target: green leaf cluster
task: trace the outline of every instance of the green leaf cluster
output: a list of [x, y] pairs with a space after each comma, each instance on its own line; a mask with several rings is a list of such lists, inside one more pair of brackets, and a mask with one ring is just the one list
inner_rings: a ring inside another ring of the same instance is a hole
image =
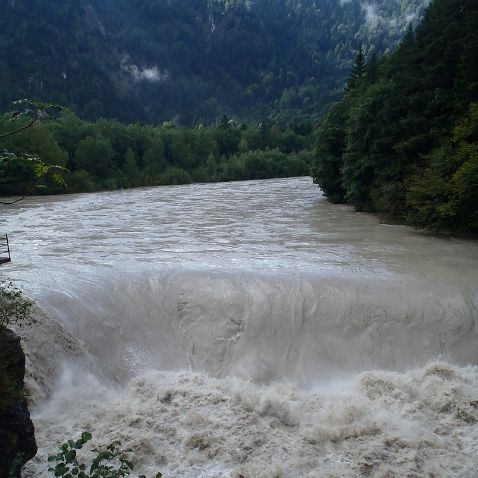
[[24, 295], [21, 290], [14, 286], [13, 283], [0, 279], [0, 327], [11, 328], [17, 329], [23, 326], [32, 325], [35, 321], [33, 314], [33, 302]]
[[[52, 465], [49, 469], [55, 477], [64, 478], [120, 478], [129, 476], [134, 468], [133, 464], [129, 458], [132, 450], [122, 450], [120, 441], [115, 441], [109, 444], [92, 450], [95, 455], [90, 464], [88, 465], [80, 461], [78, 453], [92, 438], [91, 433], [85, 431], [77, 441], [69, 440], [59, 446], [58, 453], [49, 456], [48, 460]], [[157, 473], [154, 478], [162, 478], [162, 473]], [[141, 475], [137, 478], [146, 478], [145, 475]]]

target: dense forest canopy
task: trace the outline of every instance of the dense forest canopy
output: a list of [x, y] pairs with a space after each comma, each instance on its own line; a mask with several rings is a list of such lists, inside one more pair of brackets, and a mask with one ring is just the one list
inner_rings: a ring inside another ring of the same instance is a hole
[[478, 69], [476, 64], [478, 57], [478, 3], [474, 0], [435, 0], [427, 10], [423, 22], [414, 30], [410, 27], [396, 53], [378, 59], [371, 54], [366, 64], [359, 50], [344, 98], [329, 111], [322, 121], [318, 131], [314, 177], [331, 201], [352, 203], [359, 210], [378, 212], [394, 220], [439, 231], [459, 233], [478, 233]]
[[82, 118], [93, 120], [104, 117], [128, 121], [157, 121], [172, 120], [185, 125], [210, 124], [226, 114], [237, 119], [270, 119], [281, 124], [289, 124], [293, 119], [320, 118], [331, 102], [339, 98], [355, 52], [360, 45], [382, 52], [394, 47], [402, 36], [407, 24], [419, 21], [428, 0], [348, 0], [0, 0], [0, 111], [5, 111], [12, 100], [25, 97], [52, 101], [69, 107]]
[[[208, 182], [286, 177], [308, 175], [312, 163], [314, 135], [310, 125], [299, 124], [292, 128], [282, 131], [272, 124], [238, 123], [225, 116], [213, 126], [191, 128], [178, 126], [170, 121], [158, 126], [135, 124], [123, 124], [115, 120], [101, 119], [95, 122], [82, 121], [70, 111], [66, 111], [58, 121], [39, 123], [16, 134], [2, 139], [2, 146], [15, 155], [37, 155], [45, 165], [57, 165], [69, 169], [62, 173], [68, 186], [67, 192], [89, 192], [98, 190], [197, 182]], [[35, 171], [28, 162], [14, 161], [0, 172], [0, 195], [24, 194], [31, 190], [36, 181]], [[55, 183], [54, 176], [39, 193], [65, 193], [64, 185]], [[19, 126], [10, 121], [10, 115], [4, 115], [0, 120], [0, 131], [9, 131]]]

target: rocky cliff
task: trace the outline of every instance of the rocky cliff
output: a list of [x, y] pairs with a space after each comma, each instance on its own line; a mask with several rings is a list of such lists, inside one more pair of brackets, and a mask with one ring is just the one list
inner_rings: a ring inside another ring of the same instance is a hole
[[25, 356], [20, 343], [20, 338], [8, 329], [0, 327], [0, 478], [21, 477], [21, 467], [29, 460], [34, 457], [37, 451], [37, 446], [35, 441], [34, 430], [24, 392]]

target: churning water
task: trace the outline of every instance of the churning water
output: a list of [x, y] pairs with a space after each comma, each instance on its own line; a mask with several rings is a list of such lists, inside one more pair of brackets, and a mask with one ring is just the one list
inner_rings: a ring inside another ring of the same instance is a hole
[[297, 478], [302, 477], [477, 477], [478, 473], [478, 243], [433, 237], [404, 227], [380, 224], [376, 216], [354, 213], [350, 208], [327, 204], [309, 178], [270, 181], [155, 188], [97, 194], [31, 199], [3, 212], [3, 228], [10, 233], [14, 262], [7, 270], [41, 306], [40, 322], [24, 337], [30, 361], [28, 378], [40, 451], [25, 476], [46, 476], [46, 457], [64, 439], [77, 437], [85, 428], [93, 433], [97, 444], [119, 439], [135, 451], [136, 470], [150, 475], [159, 470], [167, 477]]

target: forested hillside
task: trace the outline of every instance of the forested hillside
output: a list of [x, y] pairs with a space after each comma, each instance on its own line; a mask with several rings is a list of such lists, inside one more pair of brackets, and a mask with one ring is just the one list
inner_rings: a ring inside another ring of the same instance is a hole
[[41, 99], [63, 104], [85, 119], [111, 117], [124, 121], [143, 121], [174, 120], [181, 124], [210, 123], [225, 114], [240, 119], [271, 119], [282, 124], [318, 118], [340, 94], [356, 50], [362, 43], [367, 51], [373, 48], [382, 53], [397, 43], [409, 22], [418, 22], [428, 0], [371, 0], [367, 2], [334, 0], [0, 0], [0, 111], [5, 111], [12, 100], [24, 97]]
[[439, 231], [462, 233], [478, 232], [478, 3], [473, 0], [435, 0], [430, 6], [423, 21], [415, 31], [409, 29], [399, 49], [393, 54], [377, 59], [369, 54], [367, 61], [359, 51], [343, 100], [332, 108], [321, 122], [318, 133], [314, 177], [331, 201], [351, 203], [359, 210], [379, 212], [394, 220]]

